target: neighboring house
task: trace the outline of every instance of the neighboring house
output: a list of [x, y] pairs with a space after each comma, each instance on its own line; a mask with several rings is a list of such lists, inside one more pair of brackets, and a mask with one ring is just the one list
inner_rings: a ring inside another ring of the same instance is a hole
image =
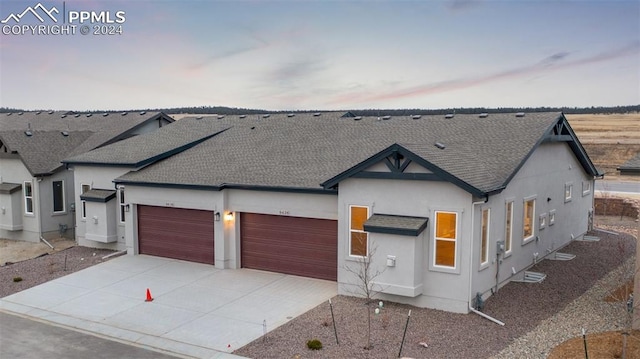
[[94, 183], [96, 190], [75, 198], [88, 204], [85, 218], [78, 216], [78, 237], [96, 246], [212, 264], [221, 269], [243, 267], [337, 281], [340, 294], [352, 294], [358, 281], [347, 268], [357, 266], [372, 253], [372, 268], [385, 271], [374, 280], [382, 298], [414, 305], [467, 313], [478, 295], [484, 298], [511, 280], [523, 278], [524, 270], [587, 232], [593, 205], [593, 181], [599, 174], [562, 113], [534, 113], [428, 116], [342, 117], [340, 113], [281, 115], [217, 116], [182, 119], [153, 133], [130, 139], [64, 160], [74, 170], [77, 194], [81, 183]]
[[71, 155], [82, 153], [133, 136], [153, 131], [174, 121], [166, 115], [158, 112], [150, 113], [142, 112], [126, 113], [80, 114], [69, 112], [39, 111], [39, 112], [0, 113], [0, 238], [38, 242], [41, 238], [50, 239], [56, 237], [74, 238], [74, 177], [72, 172], [65, 169], [61, 160]]
[[640, 152], [626, 162], [624, 164], [617, 168], [621, 175], [640, 175]]

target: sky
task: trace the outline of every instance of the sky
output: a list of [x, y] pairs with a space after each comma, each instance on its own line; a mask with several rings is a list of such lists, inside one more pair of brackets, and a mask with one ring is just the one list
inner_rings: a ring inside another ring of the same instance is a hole
[[449, 1], [156, 1], [70, 0], [66, 1], [4, 0], [0, 1], [0, 106], [30, 110], [118, 110], [199, 106], [222, 106], [276, 110], [319, 110], [488, 107], [578, 107], [632, 105], [640, 104], [640, 1], [461, 0]]

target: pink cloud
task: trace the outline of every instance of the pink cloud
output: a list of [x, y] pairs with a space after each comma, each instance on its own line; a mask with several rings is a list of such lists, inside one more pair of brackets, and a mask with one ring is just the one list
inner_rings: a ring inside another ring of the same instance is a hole
[[397, 99], [411, 97], [434, 94], [473, 87], [509, 78], [518, 78], [534, 74], [603, 62], [627, 56], [636, 55], [640, 54], [640, 42], [635, 42], [625, 47], [579, 59], [568, 61], [563, 61], [568, 57], [569, 53], [563, 52], [554, 54], [537, 63], [480, 77], [459, 79], [423, 85], [386, 92], [372, 93], [368, 92], [350, 93], [338, 96], [328, 103], [337, 104], [345, 104], [357, 102], [365, 102]]

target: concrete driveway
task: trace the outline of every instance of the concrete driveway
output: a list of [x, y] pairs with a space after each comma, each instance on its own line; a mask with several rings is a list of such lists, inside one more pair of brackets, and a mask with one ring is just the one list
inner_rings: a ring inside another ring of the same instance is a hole
[[[260, 337], [265, 333], [337, 295], [337, 286], [334, 282], [246, 269], [232, 270], [220, 270], [208, 265], [156, 257], [126, 255], [0, 299], [0, 309], [127, 342], [144, 347], [149, 347], [170, 353], [200, 358], [233, 358], [228, 353]], [[154, 300], [145, 302], [148, 287]]]

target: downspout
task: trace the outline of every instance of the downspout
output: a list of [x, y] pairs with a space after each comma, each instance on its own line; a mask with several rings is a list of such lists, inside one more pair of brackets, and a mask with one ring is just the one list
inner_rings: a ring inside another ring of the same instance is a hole
[[504, 327], [505, 323], [482, 312], [473, 308], [472, 303], [472, 288], [473, 262], [474, 226], [474, 222], [475, 206], [481, 204], [488, 203], [488, 196], [486, 196], [484, 201], [472, 202], [471, 221], [471, 228], [469, 252], [469, 294], [468, 309], [472, 312], [481, 316]]
[[[32, 182], [32, 203], [37, 199], [37, 211], [36, 215], [38, 219], [37, 221], [38, 225], [38, 231], [39, 239], [52, 249], [55, 248], [43, 237], [42, 226], [42, 203], [40, 187], [41, 187], [42, 177], [32, 177], [36, 180]], [[37, 186], [37, 196], [35, 192]], [[34, 210], [36, 209], [34, 205]]]

